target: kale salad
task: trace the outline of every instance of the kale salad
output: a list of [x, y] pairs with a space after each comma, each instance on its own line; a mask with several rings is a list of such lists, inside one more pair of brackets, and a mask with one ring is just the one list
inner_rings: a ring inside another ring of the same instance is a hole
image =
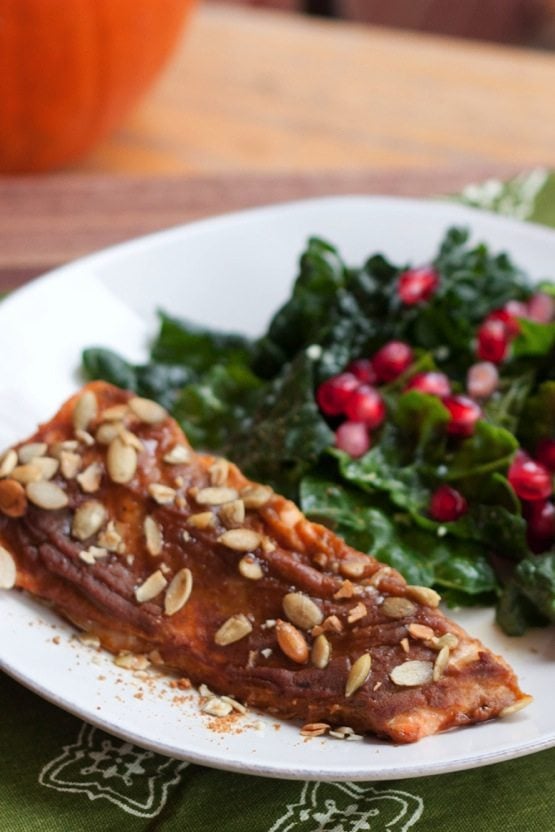
[[467, 229], [450, 228], [434, 258], [426, 265], [394, 264], [375, 253], [360, 268], [347, 265], [334, 245], [317, 238], [310, 239], [300, 259], [299, 273], [290, 298], [275, 314], [264, 336], [255, 339], [204, 329], [164, 313], [146, 365], [136, 366], [108, 350], [92, 346], [83, 353], [83, 368], [87, 379], [103, 379], [154, 399], [170, 410], [196, 448], [228, 456], [250, 476], [293, 498], [309, 517], [332, 528], [353, 546], [398, 569], [410, 583], [437, 588], [450, 606], [496, 604], [498, 622], [507, 634], [520, 635], [529, 627], [555, 621], [555, 506], [552, 498], [555, 458], [555, 284], [534, 285], [507, 255], [490, 251], [486, 245], [471, 245]]

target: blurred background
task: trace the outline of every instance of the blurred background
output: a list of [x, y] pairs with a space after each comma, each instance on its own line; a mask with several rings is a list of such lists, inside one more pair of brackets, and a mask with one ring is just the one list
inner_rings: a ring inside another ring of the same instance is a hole
[[445, 35], [506, 43], [517, 43], [549, 47], [555, 45], [555, 0], [368, 0], [227, 0], [229, 3], [318, 15], [416, 31], [423, 31]]

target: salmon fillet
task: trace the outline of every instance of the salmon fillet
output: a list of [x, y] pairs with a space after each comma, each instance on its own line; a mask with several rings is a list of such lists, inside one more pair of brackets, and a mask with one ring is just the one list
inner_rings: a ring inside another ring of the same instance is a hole
[[280, 717], [349, 728], [404, 743], [441, 731], [511, 713], [528, 703], [510, 666], [440, 612], [437, 592], [408, 585], [399, 573], [370, 556], [356, 552], [330, 530], [307, 520], [295, 505], [265, 486], [248, 481], [237, 467], [223, 459], [193, 451], [179, 427], [159, 405], [102, 382], [88, 384], [30, 439], [0, 456], [0, 568], [4, 586], [14, 586], [46, 601], [80, 629], [97, 637], [107, 650], [145, 654], [199, 684]]

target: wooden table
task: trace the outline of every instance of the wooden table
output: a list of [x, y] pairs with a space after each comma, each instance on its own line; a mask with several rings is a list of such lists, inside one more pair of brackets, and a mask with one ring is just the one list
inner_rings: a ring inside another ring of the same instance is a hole
[[199, 8], [163, 76], [124, 126], [75, 169], [51, 176], [0, 179], [0, 289], [9, 288], [74, 257], [136, 235], [203, 216], [269, 202], [322, 194], [365, 192], [422, 195], [452, 192], [472, 181], [511, 174], [538, 165], [555, 166], [555, 121], [552, 117], [555, 55], [434, 38], [266, 11], [206, 3]]

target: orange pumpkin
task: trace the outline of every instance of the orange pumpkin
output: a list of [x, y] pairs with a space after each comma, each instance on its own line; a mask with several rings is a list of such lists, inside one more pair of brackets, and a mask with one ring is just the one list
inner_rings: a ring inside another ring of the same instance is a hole
[[194, 0], [0, 0], [0, 172], [43, 171], [64, 165], [79, 159], [121, 122], [132, 106], [158, 73], [172, 49]]

